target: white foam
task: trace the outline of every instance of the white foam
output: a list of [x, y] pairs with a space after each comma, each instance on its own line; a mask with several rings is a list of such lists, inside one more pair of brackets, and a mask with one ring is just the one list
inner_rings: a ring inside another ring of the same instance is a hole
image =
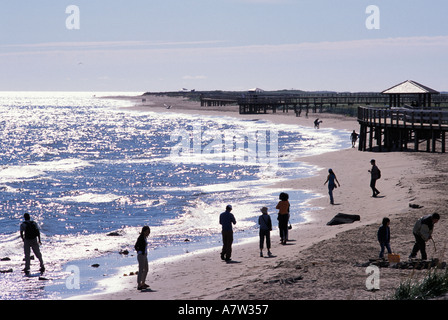
[[54, 199], [51, 199], [56, 201], [65, 202], [88, 203], [106, 203], [115, 201], [121, 198], [121, 196], [109, 193], [103, 194], [99, 193], [95, 193], [87, 192], [86, 193], [82, 193], [77, 195], [71, 196], [67, 196]]
[[92, 165], [87, 161], [79, 159], [62, 159], [64, 160], [46, 161], [36, 162], [28, 164], [20, 165], [7, 166], [0, 169], [0, 183], [7, 183], [19, 181], [29, 179], [33, 179], [37, 177], [43, 176], [47, 173], [54, 172], [68, 172], [72, 171]]

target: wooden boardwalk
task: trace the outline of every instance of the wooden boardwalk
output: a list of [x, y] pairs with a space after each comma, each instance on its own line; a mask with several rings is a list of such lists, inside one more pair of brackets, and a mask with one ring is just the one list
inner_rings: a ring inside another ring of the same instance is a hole
[[[331, 93], [329, 94], [306, 94], [291, 96], [287, 95], [283, 96], [279, 95], [249, 95], [246, 97], [241, 97], [237, 99], [240, 114], [249, 114], [266, 113], [271, 112], [275, 113], [279, 110], [287, 113], [291, 108], [299, 116], [302, 110], [317, 112], [322, 111], [323, 106], [334, 107], [341, 105], [382, 105], [387, 106], [390, 102], [389, 96], [378, 93]], [[448, 104], [448, 95], [440, 95], [433, 98], [432, 104], [437, 108], [442, 104]], [[413, 103], [412, 97], [403, 96], [401, 102], [411, 104]]]
[[233, 105], [237, 103], [237, 99], [228, 98], [212, 97], [201, 97], [200, 100], [201, 106], [222, 106]]
[[284, 112], [288, 112], [292, 109], [295, 113], [300, 115], [303, 109], [308, 113], [310, 109], [314, 112], [321, 111], [324, 106], [334, 107], [338, 105], [373, 104], [384, 104], [388, 102], [387, 97], [378, 94], [329, 94], [311, 95], [305, 94], [298, 96], [280, 96], [258, 95], [252, 95], [243, 98], [239, 98], [237, 102], [238, 102], [240, 114], [247, 114], [266, 113], [271, 112], [275, 113], [279, 110]]
[[426, 152], [446, 152], [446, 133], [448, 130], [448, 111], [426, 109], [384, 108], [358, 107], [358, 121], [360, 125], [359, 150], [363, 151], [375, 149], [379, 151], [404, 150], [410, 150], [409, 146], [413, 146], [413, 151], [420, 151], [420, 143], [426, 143]]

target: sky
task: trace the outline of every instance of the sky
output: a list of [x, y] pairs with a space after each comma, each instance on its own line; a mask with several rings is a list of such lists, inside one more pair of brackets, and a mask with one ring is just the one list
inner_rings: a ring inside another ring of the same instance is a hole
[[324, 90], [344, 92], [381, 91], [406, 80], [414, 80], [439, 91], [448, 91], [448, 0], [195, 0], [94, 0], [15, 0], [2, 2], [0, 9], [0, 91], [126, 91], [139, 92], [176, 91], [182, 88], [200, 90], [246, 90], [257, 87], [266, 90], [296, 89], [309, 91]]

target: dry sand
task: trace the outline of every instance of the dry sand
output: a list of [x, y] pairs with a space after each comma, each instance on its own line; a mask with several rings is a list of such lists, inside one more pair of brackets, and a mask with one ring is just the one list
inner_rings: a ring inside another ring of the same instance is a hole
[[[380, 290], [370, 292], [366, 287], [367, 274], [366, 267], [355, 266], [377, 257], [380, 249], [376, 239], [376, 233], [383, 217], [391, 218], [391, 249], [406, 261], [414, 243], [412, 228], [416, 220], [423, 215], [438, 212], [442, 217], [433, 234], [437, 247], [437, 253], [430, 242], [427, 246], [428, 256], [444, 259], [446, 249], [446, 232], [448, 223], [446, 187], [447, 171], [447, 156], [443, 154], [400, 152], [381, 153], [363, 152], [351, 148], [316, 156], [297, 159], [321, 168], [318, 174], [310, 178], [286, 181], [276, 187], [308, 190], [323, 195], [309, 202], [309, 207], [318, 208], [309, 211], [306, 223], [293, 225], [287, 245], [280, 245], [277, 229], [271, 232], [274, 258], [260, 258], [257, 239], [233, 246], [233, 263], [222, 262], [219, 256], [220, 248], [213, 248], [201, 252], [189, 253], [175, 259], [168, 259], [151, 263], [147, 281], [153, 291], [141, 292], [136, 290], [136, 276], [119, 276], [104, 282], [104, 293], [90, 296], [76, 297], [80, 299], [157, 300], [241, 299], [284, 300], [293, 299], [316, 300], [358, 300], [387, 299], [402, 280], [421, 277], [426, 271], [380, 268]], [[201, 114], [223, 115], [251, 119], [265, 119], [278, 123], [312, 126], [315, 116], [323, 120], [322, 127], [360, 131], [356, 119], [326, 114], [310, 114], [309, 118], [280, 113], [274, 114], [239, 115], [237, 106], [217, 107], [202, 107], [197, 103], [175, 98], [150, 96], [144, 104], [139, 97], [135, 99], [136, 106], [132, 108], [138, 111], [173, 112]], [[372, 198], [369, 186], [370, 176], [368, 172], [371, 158], [375, 158], [383, 174], [376, 187], [382, 192], [377, 198]], [[325, 183], [328, 168], [334, 169], [341, 186], [334, 191], [335, 205], [330, 205]], [[338, 212], [361, 215], [360, 221], [345, 225], [327, 226], [327, 222]], [[127, 268], [122, 273], [138, 270], [137, 264]], [[421, 205], [420, 209], [409, 208], [410, 203]], [[271, 212], [275, 227], [277, 227], [276, 214]], [[165, 109], [164, 104], [172, 105], [171, 109]], [[234, 214], [238, 220], [238, 213], [235, 209]]]

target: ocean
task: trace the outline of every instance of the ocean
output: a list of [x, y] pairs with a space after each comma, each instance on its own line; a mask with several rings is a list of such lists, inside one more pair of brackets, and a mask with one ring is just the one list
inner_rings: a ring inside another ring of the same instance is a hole
[[[220, 246], [220, 228], [218, 217], [227, 204], [231, 204], [238, 223], [235, 227], [235, 243], [257, 236], [257, 219], [263, 206], [268, 207], [270, 214], [274, 214], [280, 191], [289, 192], [292, 224], [304, 222], [303, 214], [311, 209], [306, 203], [316, 195], [306, 191], [273, 189], [268, 187], [281, 181], [314, 175], [317, 168], [296, 161], [297, 157], [322, 153], [351, 147], [349, 132], [325, 128], [317, 129], [295, 125], [278, 125], [265, 120], [251, 121], [229, 117], [193, 115], [132, 110], [133, 101], [106, 99], [100, 97], [122, 95], [135, 96], [139, 93], [46, 92], [0, 92], [0, 260], [0, 300], [34, 299], [60, 299], [96, 291], [97, 281], [114, 275], [118, 267], [136, 264], [133, 246], [143, 225], [151, 227], [149, 257], [151, 261], [192, 251]], [[42, 237], [41, 249], [47, 271], [41, 279], [38, 275], [39, 261], [31, 261], [31, 277], [24, 277], [23, 246], [18, 229], [26, 211], [40, 226]]]

